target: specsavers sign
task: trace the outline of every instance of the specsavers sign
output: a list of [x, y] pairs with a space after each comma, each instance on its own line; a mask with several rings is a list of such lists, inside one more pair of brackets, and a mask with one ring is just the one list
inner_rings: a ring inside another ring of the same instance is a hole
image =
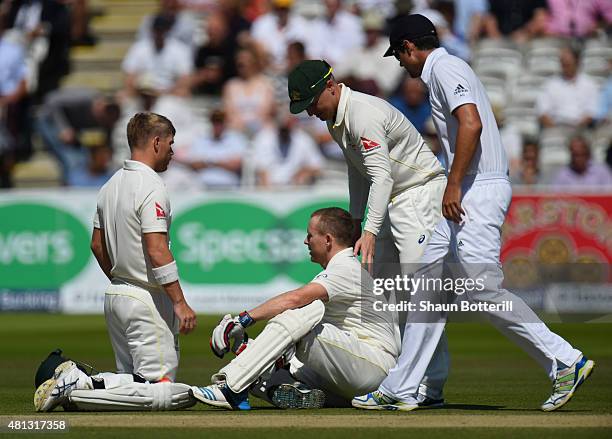
[[[309, 281], [321, 268], [310, 261], [304, 241], [307, 223], [311, 213], [318, 208], [332, 206], [347, 207], [346, 190], [330, 191], [257, 192], [234, 194], [171, 194], [173, 217], [171, 232], [171, 248], [178, 264], [181, 281], [188, 300], [197, 311], [214, 313], [237, 311], [253, 306], [274, 295]], [[52, 191], [46, 192], [12, 191], [0, 193], [0, 310], [41, 309], [71, 312], [103, 312], [104, 289], [109, 284], [91, 254], [89, 247], [96, 196], [96, 191]]]

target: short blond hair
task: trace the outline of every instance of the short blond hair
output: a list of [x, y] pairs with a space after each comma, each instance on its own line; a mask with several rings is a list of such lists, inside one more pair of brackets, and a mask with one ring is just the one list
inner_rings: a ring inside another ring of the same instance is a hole
[[131, 149], [143, 147], [149, 139], [156, 136], [165, 137], [176, 134], [176, 130], [170, 120], [163, 116], [152, 112], [139, 112], [132, 117], [129, 122], [127, 128], [127, 132], [128, 144]]

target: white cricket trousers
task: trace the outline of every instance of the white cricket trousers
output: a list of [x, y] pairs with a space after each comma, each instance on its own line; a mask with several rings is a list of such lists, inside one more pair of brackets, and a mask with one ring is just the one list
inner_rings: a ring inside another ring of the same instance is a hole
[[[501, 303], [508, 300], [513, 302], [513, 312], [487, 312], [487, 317], [502, 333], [511, 339], [536, 360], [546, 371], [551, 379], [555, 378], [558, 362], [570, 366], [581, 356], [581, 352], [575, 349], [566, 341], [551, 331], [521, 299], [501, 287], [503, 276], [500, 259], [501, 237], [501, 228], [511, 201], [512, 193], [510, 183], [504, 175], [480, 176], [464, 184], [462, 206], [466, 214], [462, 225], [443, 219], [438, 224], [421, 259], [423, 266], [417, 275], [427, 277], [441, 277], [444, 262], [456, 263], [468, 277], [487, 279], [484, 290], [466, 293], [463, 298], [475, 302]], [[418, 392], [434, 397], [441, 395], [444, 380], [431, 379], [432, 370], [447, 370], [448, 358], [445, 343], [439, 345], [447, 317], [445, 312], [432, 316], [430, 312], [425, 324], [418, 313], [411, 313], [408, 317], [402, 342], [402, 352], [397, 362], [379, 388], [386, 394], [402, 401], [412, 401]]]
[[330, 323], [320, 323], [297, 343], [295, 356], [304, 365], [295, 369], [292, 363], [291, 372], [295, 378], [311, 387], [324, 390], [328, 396], [328, 403], [337, 406], [349, 405], [349, 401], [356, 395], [367, 393], [376, 389], [387, 375], [390, 368], [394, 366], [396, 360], [393, 355], [360, 339], [351, 332], [342, 330]]
[[115, 356], [118, 373], [136, 374], [151, 382], [159, 381], [165, 378], [175, 381], [179, 360], [178, 337], [178, 320], [175, 316], [171, 300], [164, 292], [150, 291], [134, 286], [113, 281], [106, 291], [104, 308], [108, 331]]
[[388, 214], [385, 219], [376, 240], [375, 263], [390, 264], [413, 264], [418, 262], [426, 247], [432, 233], [442, 217], [441, 208], [442, 200], [446, 185], [446, 180], [445, 176], [439, 176], [422, 185], [408, 189], [392, 198], [388, 206]]
[[[407, 276], [412, 274], [420, 260], [436, 227], [443, 218], [441, 209], [443, 196], [446, 186], [447, 180], [445, 176], [439, 176], [422, 185], [406, 190], [392, 199], [388, 206], [388, 214], [376, 239], [374, 278], [393, 278], [399, 274]], [[434, 398], [440, 397], [433, 389], [442, 389], [448, 376], [449, 364], [447, 338], [444, 331], [439, 342], [438, 354], [427, 370], [423, 379], [424, 385], [422, 392]], [[413, 327], [404, 324], [405, 315], [397, 318], [403, 331], [399, 331], [403, 338], [413, 339], [406, 331]], [[432, 390], [427, 390], [426, 383], [433, 384]]]

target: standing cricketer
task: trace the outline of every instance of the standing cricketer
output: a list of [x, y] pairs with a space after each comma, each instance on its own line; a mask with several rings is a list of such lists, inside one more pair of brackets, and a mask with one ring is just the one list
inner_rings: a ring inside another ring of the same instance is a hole
[[362, 252], [362, 263], [369, 265], [374, 262], [376, 238], [386, 227], [390, 227], [393, 244], [382, 248], [384, 252], [393, 252], [396, 256], [395, 261], [386, 255], [376, 254], [382, 261], [408, 263], [417, 261], [422, 252], [431, 233], [441, 217], [439, 206], [446, 182], [443, 168], [416, 129], [398, 110], [380, 98], [354, 91], [334, 79], [331, 66], [322, 60], [307, 60], [298, 65], [289, 75], [288, 91], [291, 100], [290, 110], [294, 115], [306, 110], [310, 116], [315, 116], [326, 122], [330, 133], [343, 151], [348, 167], [350, 202], [350, 211], [357, 224], [356, 231], [360, 233], [366, 205], [368, 209], [363, 233], [355, 245], [355, 254]]
[[179, 281], [177, 266], [169, 247], [169, 230], [171, 219], [171, 208], [165, 186], [158, 173], [166, 170], [172, 157], [175, 130], [168, 118], [152, 113], [138, 113], [128, 122], [127, 135], [132, 157], [102, 188], [98, 196], [91, 247], [100, 267], [111, 282], [106, 292], [104, 310], [108, 329], [116, 360], [117, 373], [104, 373], [89, 377], [72, 361], [65, 361], [56, 368], [52, 377], [39, 386], [35, 396], [35, 405], [38, 411], [48, 411], [59, 405], [70, 404], [73, 408], [85, 410], [158, 410], [182, 408], [194, 404], [188, 393], [188, 386], [174, 382], [179, 362], [178, 332], [187, 334], [196, 327], [196, 315], [186, 302]]
[[[310, 116], [315, 116], [327, 123], [328, 130], [343, 152], [348, 166], [350, 212], [356, 222], [355, 230], [359, 236], [366, 206], [368, 210], [363, 231], [354, 248], [355, 256], [361, 251], [362, 261], [376, 278], [389, 278], [397, 275], [397, 263], [403, 275], [409, 275], [420, 258], [435, 227], [442, 217], [441, 206], [446, 180], [444, 169], [418, 132], [399, 110], [380, 98], [354, 91], [334, 79], [331, 66], [323, 60], [307, 60], [298, 65], [289, 75], [288, 88], [291, 112], [296, 114], [306, 110]], [[420, 403], [430, 405], [441, 402], [441, 396], [427, 388], [442, 388], [448, 373], [446, 335], [442, 335], [437, 361], [431, 364], [423, 381]]]
[[[394, 23], [386, 56], [394, 55], [412, 77], [421, 77], [429, 90], [433, 118], [447, 166], [448, 181], [442, 202], [443, 219], [438, 223], [421, 260], [425, 266], [422, 275], [440, 278], [444, 262], [455, 261], [468, 276], [474, 279], [486, 279], [484, 290], [465, 294], [470, 301], [498, 304], [508, 301], [513, 302], [513, 312], [487, 311], [488, 317], [495, 326], [532, 356], [546, 371], [553, 382], [552, 394], [540, 407], [545, 411], [555, 410], [567, 403], [591, 372], [595, 364], [549, 329], [522, 300], [502, 288], [503, 275], [500, 262], [501, 228], [511, 200], [512, 191], [508, 177], [508, 163], [493, 113], [484, 88], [468, 64], [439, 47], [439, 41], [433, 24], [422, 15], [415, 14], [401, 17]], [[430, 361], [434, 363], [439, 352], [436, 348], [444, 329], [447, 314], [439, 313], [432, 321], [415, 323], [409, 315], [402, 344], [402, 352], [397, 364], [390, 372], [377, 391], [353, 399], [353, 406], [366, 409], [412, 410], [418, 407], [418, 389]]]

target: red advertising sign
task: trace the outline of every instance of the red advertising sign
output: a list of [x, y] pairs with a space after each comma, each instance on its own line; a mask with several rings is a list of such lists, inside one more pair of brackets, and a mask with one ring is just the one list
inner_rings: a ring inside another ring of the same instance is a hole
[[599, 265], [606, 266], [612, 262], [612, 195], [588, 195], [563, 193], [565, 194], [541, 194], [515, 195], [503, 227], [501, 259], [505, 267], [515, 266], [537, 266], [559, 264], [566, 266], [582, 267]]

